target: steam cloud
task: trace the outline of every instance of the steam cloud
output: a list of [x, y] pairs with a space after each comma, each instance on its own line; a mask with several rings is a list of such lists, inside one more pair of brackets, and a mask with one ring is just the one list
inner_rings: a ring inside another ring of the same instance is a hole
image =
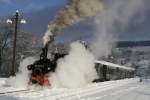
[[51, 81], [52, 87], [59, 87], [72, 88], [76, 88], [83, 87], [90, 83], [92, 83], [93, 80], [97, 78], [97, 76], [95, 68], [95, 60], [93, 54], [88, 51], [85, 47], [85, 46], [78, 42], [75, 42], [71, 44], [71, 49], [68, 55], [64, 58], [59, 60], [57, 68], [56, 73], [52, 74], [52, 75], [49, 80]]
[[112, 53], [111, 52], [112, 49], [115, 45], [115, 43], [118, 37], [118, 33], [117, 35], [118, 30], [121, 30], [118, 32], [124, 31], [128, 26], [133, 18], [137, 20], [135, 21], [141, 20], [136, 18], [138, 18], [141, 18], [139, 17], [135, 17], [135, 15], [138, 15], [143, 16], [144, 8], [144, 6], [145, 0], [111, 0], [105, 5], [105, 9], [98, 14], [97, 15], [95, 18], [95, 23], [94, 21], [95, 29], [95, 33], [94, 31], [95, 36], [91, 46], [92, 51], [97, 58], [104, 56], [107, 56]]
[[28, 82], [29, 80], [28, 73], [29, 73], [27, 69], [27, 66], [31, 64], [36, 60], [37, 60], [37, 59], [33, 57], [29, 57], [25, 59], [20, 63], [19, 71], [16, 75], [15, 77], [11, 77], [5, 82], [9, 85], [10, 85], [14, 87], [21, 88], [25, 88], [25, 90], [28, 86]]
[[45, 45], [52, 41], [52, 39], [56, 34], [59, 31], [63, 28], [71, 25], [82, 20], [87, 17], [94, 16], [98, 11], [102, 10], [103, 6], [102, 8], [102, 2], [101, 4], [100, 0], [67, 0], [67, 5], [58, 13], [53, 22], [48, 25], [48, 29], [43, 38], [44, 40], [44, 45]]
[[[97, 74], [95, 68], [95, 60], [93, 54], [88, 51], [83, 44], [82, 44], [78, 42], [75, 42], [71, 44], [71, 48], [69, 53], [70, 54], [66, 56], [58, 61], [58, 65], [55, 73], [50, 73], [49, 78], [50, 83], [52, 88], [58, 87], [65, 88], [77, 88], [85, 86], [88, 84], [92, 83], [93, 80], [97, 78]], [[35, 88], [33, 87], [28, 85], [29, 78], [28, 73], [29, 73], [27, 69], [27, 65], [32, 64], [36, 59], [37, 58], [29, 57], [25, 59], [20, 63], [19, 71], [16, 75], [16, 77], [10, 77], [7, 81], [6, 83], [14, 87], [26, 89], [27, 88]]]

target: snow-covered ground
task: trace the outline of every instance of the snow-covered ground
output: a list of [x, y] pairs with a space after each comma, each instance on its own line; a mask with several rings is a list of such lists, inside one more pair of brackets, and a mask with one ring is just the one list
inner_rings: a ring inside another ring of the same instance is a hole
[[12, 87], [5, 86], [5, 82], [4, 84], [5, 79], [0, 79], [0, 100], [150, 100], [150, 82], [149, 80], [145, 80], [141, 83], [140, 84], [139, 79], [129, 79], [114, 81], [105, 82], [99, 83], [95, 83], [85, 87], [76, 89], [62, 89], [64, 88], [56, 89], [50, 89], [36, 90], [32, 90], [19, 92], [11, 93], [1, 94], [2, 92], [6, 92], [14, 90], [20, 90]]

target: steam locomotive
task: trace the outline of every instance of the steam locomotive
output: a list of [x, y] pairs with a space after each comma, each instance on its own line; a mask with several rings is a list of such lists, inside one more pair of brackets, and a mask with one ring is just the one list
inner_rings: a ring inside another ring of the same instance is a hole
[[40, 56], [40, 59], [36, 61], [32, 64], [27, 66], [28, 71], [30, 72], [29, 75], [29, 84], [34, 84], [43, 85], [41, 86], [46, 85], [50, 85], [50, 83], [48, 79], [48, 74], [52, 72], [56, 72], [55, 71], [57, 64], [57, 60], [65, 56], [67, 54], [53, 53], [53, 57], [54, 56], [52, 60], [48, 59], [47, 57], [48, 47], [44, 47], [46, 48], [42, 48], [42, 52]]

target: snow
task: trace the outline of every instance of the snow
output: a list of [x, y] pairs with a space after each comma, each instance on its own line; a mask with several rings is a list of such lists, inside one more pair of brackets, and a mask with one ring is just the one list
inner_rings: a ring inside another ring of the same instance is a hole
[[6, 78], [0, 78], [0, 85], [4, 85], [5, 83]]
[[[0, 78], [0, 93], [5, 92], [14, 91], [21, 90], [21, 88], [12, 87], [8, 85], [7, 86], [6, 79], [7, 78]], [[22, 90], [23, 90], [23, 89], [22, 88]], [[1, 100], [1, 99], [0, 98], [0, 100]]]
[[120, 68], [128, 70], [134, 70], [136, 69], [132, 68], [120, 65], [111, 63], [110, 62], [102, 61], [96, 60], [98, 61], [94, 61], [97, 63], [101, 63], [99, 64], [110, 66], [108, 67]]
[[[150, 80], [146, 80], [141, 83], [140, 84], [139, 79], [135, 78], [137, 79], [128, 79], [113, 81], [104, 82], [98, 83], [94, 83], [89, 85], [82, 88], [75, 89], [57, 88], [49, 89], [51, 88], [45, 88], [41, 90], [37, 90], [26, 92], [21, 92], [6, 94], [0, 94], [0, 100], [150, 100]], [[0, 92], [11, 91], [13, 90], [13, 87], [8, 87], [4, 86], [4, 79], [0, 79]]]

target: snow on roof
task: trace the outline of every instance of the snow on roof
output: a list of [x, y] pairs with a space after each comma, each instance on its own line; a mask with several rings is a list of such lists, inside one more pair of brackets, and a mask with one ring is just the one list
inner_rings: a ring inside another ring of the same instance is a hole
[[131, 68], [124, 66], [112, 63], [105, 61], [101, 61], [98, 60], [94, 62], [97, 63], [101, 63], [99, 64], [110, 66], [108, 67], [120, 68], [128, 70], [136, 70], [133, 68]]

